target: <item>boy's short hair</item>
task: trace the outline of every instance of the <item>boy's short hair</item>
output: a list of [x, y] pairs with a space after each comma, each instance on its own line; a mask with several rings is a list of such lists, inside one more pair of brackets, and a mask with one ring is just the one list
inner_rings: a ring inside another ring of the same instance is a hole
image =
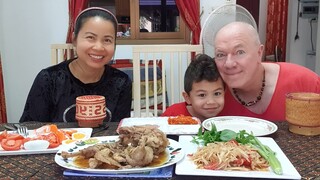
[[210, 82], [214, 82], [218, 80], [220, 77], [220, 75], [216, 66], [214, 59], [209, 56], [205, 54], [197, 54], [193, 60], [192, 60], [187, 69], [185, 73], [184, 80], [184, 88], [185, 92], [189, 94], [192, 89], [192, 85], [203, 80], [206, 80]]

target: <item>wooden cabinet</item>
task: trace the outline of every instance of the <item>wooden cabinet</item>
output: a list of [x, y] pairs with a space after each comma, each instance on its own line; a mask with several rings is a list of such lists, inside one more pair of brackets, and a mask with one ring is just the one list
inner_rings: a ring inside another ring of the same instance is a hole
[[117, 0], [115, 1], [116, 13], [117, 17], [126, 16], [128, 16], [129, 18], [130, 14], [130, 0]]

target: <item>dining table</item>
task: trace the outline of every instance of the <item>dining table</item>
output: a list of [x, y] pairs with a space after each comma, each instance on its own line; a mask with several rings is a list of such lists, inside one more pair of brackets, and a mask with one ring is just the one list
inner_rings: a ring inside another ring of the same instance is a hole
[[[301, 179], [312, 180], [320, 179], [320, 136], [308, 136], [296, 134], [289, 131], [288, 125], [287, 121], [283, 121], [279, 122], [274, 122], [278, 127], [277, 131], [267, 136], [273, 138], [278, 145], [299, 173], [301, 175]], [[64, 176], [63, 173], [66, 169], [57, 164], [54, 159], [56, 153], [46, 153], [44, 154], [12, 155], [0, 156], [0, 179], [4, 178], [5, 179], [99, 179], [103, 177], [86, 176], [88, 177], [80, 177]], [[116, 131], [120, 122], [108, 122], [96, 128], [93, 128], [92, 135], [94, 137], [118, 135]], [[196, 176], [176, 175], [173, 168], [172, 177], [164, 179], [180, 180], [181, 179], [185, 180], [192, 179], [235, 179], [230, 177], [200, 176]], [[28, 129], [36, 129], [44, 125], [52, 123], [53, 122], [25, 122], [20, 124], [28, 127]], [[80, 128], [76, 122], [60, 122], [55, 124], [60, 128]], [[178, 140], [178, 135], [168, 135], [169, 138]], [[5, 130], [5, 124], [0, 124], [0, 131]], [[107, 179], [132, 179], [130, 178], [121, 178], [113, 177]], [[134, 178], [137, 179], [159, 179], [157, 178]], [[236, 179], [245, 179], [237, 177]]]

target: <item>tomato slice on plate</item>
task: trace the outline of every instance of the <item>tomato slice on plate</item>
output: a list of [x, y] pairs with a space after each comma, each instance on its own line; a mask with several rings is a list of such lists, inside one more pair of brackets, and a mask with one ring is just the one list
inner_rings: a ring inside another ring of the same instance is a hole
[[216, 170], [219, 164], [220, 163], [213, 162], [212, 163], [204, 166], [203, 168], [205, 169], [212, 170]]
[[23, 140], [24, 138], [22, 135], [15, 133], [10, 134], [12, 133], [8, 133], [6, 139], [11, 140]]
[[2, 139], [1, 141], [1, 145], [4, 150], [9, 151], [19, 150], [20, 149], [22, 144], [22, 140], [6, 139]]
[[47, 140], [49, 143], [49, 148], [54, 148], [58, 147], [61, 143], [59, 139], [55, 133], [48, 133], [50, 134], [43, 135], [42, 134], [40, 139]]
[[1, 140], [6, 138], [8, 133], [7, 132], [5, 129], [0, 135], [0, 141], [3, 141]]

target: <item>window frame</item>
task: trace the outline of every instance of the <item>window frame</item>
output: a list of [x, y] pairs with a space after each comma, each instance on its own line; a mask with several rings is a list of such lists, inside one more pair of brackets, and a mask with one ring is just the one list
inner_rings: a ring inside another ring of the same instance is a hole
[[130, 26], [131, 32], [130, 37], [117, 37], [117, 44], [122, 45], [146, 44], [190, 44], [191, 39], [190, 36], [191, 34], [189, 29], [186, 25], [181, 15], [179, 20], [180, 24], [180, 31], [178, 32], [140, 32], [140, 19], [139, 14], [140, 16], [139, 0], [130, 0]]

